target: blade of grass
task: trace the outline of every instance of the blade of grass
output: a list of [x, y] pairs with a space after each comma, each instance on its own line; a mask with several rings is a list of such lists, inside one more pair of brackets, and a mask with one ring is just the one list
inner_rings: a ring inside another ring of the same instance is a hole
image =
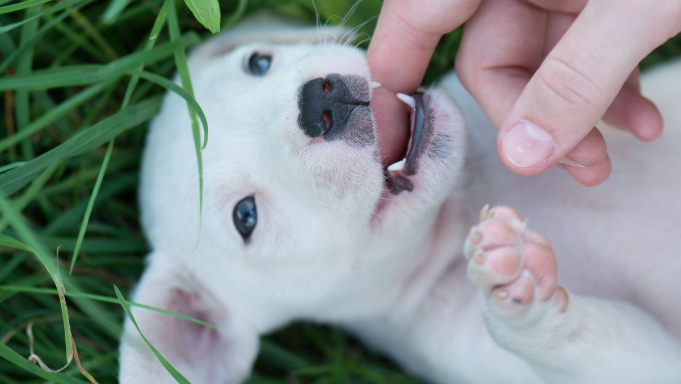
[[24, 42], [16, 49], [9, 54], [5, 55], [5, 59], [0, 65], [0, 72], [5, 71], [19, 55], [27, 49], [29, 49], [35, 45], [49, 30], [60, 23], [73, 12], [81, 8], [95, 0], [85, 0], [69, 8], [43, 25], [32, 37], [32, 38]]
[[4, 172], [9, 170], [23, 165], [27, 163], [23, 161], [19, 161], [21, 162], [17, 162], [13, 163], [0, 167], [0, 173]]
[[185, 0], [185, 3], [200, 23], [214, 34], [220, 32], [220, 8], [218, 0]]
[[112, 80], [93, 85], [64, 101], [44, 114], [20, 131], [15, 134], [0, 141], [0, 153], [22, 140], [26, 139], [43, 128], [66, 115], [98, 94], [113, 83], [115, 81]]
[[[42, 232], [43, 235], [51, 235], [65, 231], [71, 228], [86, 211], [89, 201], [81, 201], [66, 210], [56, 217], [46, 226]], [[130, 186], [134, 185], [138, 180], [137, 172], [121, 174], [115, 179], [108, 181], [102, 190], [99, 198], [95, 199], [95, 204], [98, 204], [128, 190]]]
[[10, 261], [5, 263], [0, 269], [0, 282], [4, 281], [9, 275], [13, 271], [26, 260], [27, 256], [28, 257], [26, 253], [21, 253], [14, 256]]
[[[189, 101], [188, 103], [189, 114], [191, 119], [192, 131], [194, 142], [198, 168], [199, 190], [199, 212], [200, 216], [199, 225], [199, 235], [201, 231], [203, 199], [203, 176], [202, 151], [198, 121], [197, 116], [193, 109], [189, 107]], [[182, 86], [187, 93], [193, 98], [194, 94], [184, 48], [178, 48], [175, 52], [175, 59], [177, 70], [181, 80]], [[168, 11], [168, 25], [171, 41], [177, 41], [180, 36], [179, 22], [178, 22], [175, 4], [171, 1]], [[204, 139], [205, 139], [203, 147], [207, 144], [207, 125], [204, 125]], [[197, 237], [197, 246], [199, 240]]]
[[0, 210], [20, 236], [26, 244], [38, 258], [50, 275], [59, 292], [59, 298], [64, 328], [67, 359], [66, 365], [61, 369], [54, 371], [48, 368], [34, 352], [32, 340], [31, 325], [29, 324], [28, 331], [29, 339], [31, 340], [30, 347], [31, 356], [29, 358], [30, 362], [37, 363], [45, 370], [54, 373], [64, 370], [74, 358], [81, 372], [92, 382], [97, 384], [96, 380], [86, 371], [82, 369], [73, 337], [70, 328], [68, 311], [64, 295], [65, 289], [65, 285], [57, 268], [49, 257], [49, 253], [43, 247], [29, 228], [21, 219], [19, 215], [11, 206], [9, 202], [4, 196], [0, 195]]
[[[179, 313], [165, 310], [126, 300], [126, 303], [130, 306], [134, 306], [161, 313], [194, 322], [201, 325], [217, 330], [221, 330], [217, 326], [207, 323], [195, 318]], [[8, 285], [0, 285], [0, 290], [16, 292], [26, 292], [53, 295], [58, 295], [58, 291], [55, 289], [31, 287]], [[106, 296], [80, 292], [78, 293], [66, 292], [65, 297], [83, 297], [98, 301], [116, 304], [120, 304], [117, 298]], [[9, 238], [0, 234], [0, 244], [3, 244], [5, 238]]]
[[104, 177], [114, 145], [115, 138], [109, 142], [108, 147], [92, 192], [81, 224], [73, 253], [69, 271], [69, 274], [72, 274], [82, 243], [92, 210]]
[[[204, 140], [204, 148], [207, 144], [208, 128], [207, 119], [202, 109], [193, 96], [193, 92], [187, 92], [187, 91], [168, 79], [152, 73], [144, 71], [135, 73], [140, 77], [157, 84], [175, 93], [186, 100], [190, 113], [194, 115], [194, 120], [198, 114], [198, 116], [204, 129], [204, 136], [207, 140]], [[200, 151], [203, 148], [199, 148]]]
[[303, 358], [283, 348], [272, 341], [261, 339], [260, 344], [260, 357], [280, 368], [290, 371], [310, 366], [310, 363]]
[[[60, 161], [56, 161], [49, 165], [37, 178], [35, 178], [29, 187], [22, 196], [14, 200], [13, 208], [20, 212], [23, 210], [30, 201], [34, 199], [37, 194], [53, 174], [60, 165]], [[0, 233], [3, 232], [9, 222], [5, 216], [0, 219]]]
[[0, 27], [0, 34], [3, 34], [23, 25], [34, 20], [46, 15], [58, 12], [69, 7], [85, 0], [64, 0], [49, 8], [41, 12], [31, 16], [25, 18], [21, 21]]
[[63, 374], [51, 373], [44, 370], [28, 361], [26, 358], [20, 355], [4, 344], [0, 342], [0, 356], [15, 365], [45, 380], [59, 384], [87, 384], [83, 381]]
[[238, 0], [238, 2], [236, 10], [229, 17], [225, 23], [225, 28], [227, 28], [235, 24], [240, 20], [241, 20], [245, 12], [248, 1], [249, 0]]
[[[86, 211], [81, 224], [72, 257], [69, 274], [72, 274], [81, 246], [87, 227], [92, 210], [96, 199], [113, 150], [115, 138], [110, 141], [96, 181], [88, 203]], [[165, 0], [153, 26], [150, 39], [146, 42], [144, 51], [146, 52], [152, 49], [156, 41], [155, 37], [163, 24], [168, 6], [171, 0]], [[121, 108], [121, 111], [126, 108], [131, 98], [140, 76], [135, 73], [131, 78], [128, 85]], [[141, 71], [143, 68], [143, 64], [137, 68]]]
[[163, 4], [158, 14], [149, 37], [150, 40], [154, 40], [158, 37], [158, 33], [159, 33], [164, 23], [170, 1], [166, 0]]
[[123, 111], [106, 118], [90, 128], [76, 135], [66, 142], [45, 153], [20, 167], [15, 168], [4, 173], [0, 174], [0, 190], [7, 195], [13, 193], [31, 180], [35, 174], [55, 160], [75, 156], [97, 147], [110, 140], [124, 131], [147, 121], [154, 117], [158, 111], [161, 103], [161, 97], [153, 97], [127, 108]]
[[19, 3], [0, 7], [0, 14], [3, 14], [13, 12], [24, 9], [29, 8], [33, 6], [42, 4], [54, 0], [28, 0]]
[[[16, 90], [15, 95], [15, 115], [17, 127], [17, 131], [21, 131], [30, 123], [29, 98], [29, 94], [27, 90]], [[31, 49], [25, 51], [19, 58], [17, 63], [16, 72], [18, 76], [29, 76], [32, 71], [34, 51]], [[39, 19], [34, 19], [22, 26], [21, 33], [21, 43], [31, 39], [38, 27]], [[25, 161], [29, 161], [34, 157], [32, 145], [27, 139], [21, 143], [22, 154]], [[40, 6], [36, 6], [25, 10], [25, 18], [30, 18], [34, 15], [38, 14], [40, 10]]]
[[[81, 247], [82, 252], [89, 253], [106, 253], [106, 252], [119, 254], [130, 253], [145, 253], [150, 251], [148, 244], [142, 236], [131, 240], [113, 239], [105, 239], [97, 238], [84, 240]], [[60, 249], [64, 251], [71, 251], [75, 249], [75, 239], [62, 237], [43, 237], [44, 243], [54, 248], [61, 247]]]
[[120, 15], [124, 10], [128, 4], [130, 0], [112, 0], [107, 7], [102, 15], [101, 19], [103, 23], [109, 24], [113, 24]]
[[[88, 39], [87, 33], [80, 33], [73, 29], [67, 23], [61, 22], [54, 25], [54, 29], [62, 34], [71, 41], [73, 47], [81, 48], [86, 51], [99, 62], [103, 63], [109, 61], [105, 53]], [[52, 14], [44, 17], [48, 22], [53, 19]], [[60, 66], [53, 63], [49, 66], [53, 68]], [[65, 13], [71, 11], [70, 9], [64, 12]]]
[[[79, 181], [86, 182], [96, 179], [99, 172], [99, 167], [95, 168], [93, 167], [87, 169], [83, 174], [78, 176], [74, 175], [60, 180], [56, 182], [52, 182], [49, 186], [42, 188], [37, 197], [47, 197], [59, 193], [70, 191], [76, 186]], [[107, 174], [111, 172], [122, 171], [123, 168], [137, 163], [139, 159], [135, 156], [129, 155], [120, 155], [120, 154], [111, 160], [107, 169]]]
[[[9, 34], [0, 34], [0, 50], [5, 57], [9, 56], [10, 55], [16, 50], [16, 46]], [[3, 25], [3, 23], [1, 20], [0, 23], [0, 29]]]
[[[81, 292], [81, 290], [74, 281], [67, 276], [61, 276], [57, 277], [58, 270], [48, 254], [45, 247], [35, 234], [21, 218], [21, 217], [11, 206], [5, 197], [0, 194], [0, 211], [4, 216], [9, 218], [10, 223], [24, 243], [23, 248], [19, 247], [19, 249], [25, 249], [37, 256], [42, 265], [47, 269], [50, 277], [59, 288], [66, 286], [71, 292]], [[118, 338], [122, 332], [120, 325], [112, 319], [110, 314], [102, 309], [98, 304], [87, 298], [74, 298], [75, 302], [82, 311], [88, 314], [95, 324], [98, 324], [112, 336]], [[65, 321], [69, 320], [64, 316]]]
[[121, 58], [105, 65], [76, 65], [60, 68], [35, 71], [29, 76], [20, 76], [8, 77], [0, 79], [0, 91], [9, 90], [35, 90], [69, 86], [84, 85], [112, 79], [135, 70], [140, 65], [149, 64], [164, 59], [174, 53], [176, 49], [184, 49], [185, 46], [194, 44], [198, 42], [198, 36], [194, 33], [190, 32], [174, 41], [161, 44], [147, 52], [137, 52]]
[[89, 20], [78, 11], [71, 13], [71, 18], [79, 25], [80, 25], [90, 38], [93, 41], [97, 44], [104, 53], [108, 60], [114, 60], [118, 58], [118, 56], [115, 51], [111, 46], [92, 25]]
[[115, 292], [118, 299], [126, 314], [133, 324], [137, 330], [139, 334], [143, 339], [161, 363], [168, 372], [181, 384], [189, 384], [191, 383], [165, 359], [162, 355], [148, 340], [143, 334], [127, 304], [125, 299], [123, 297], [118, 288], [114, 285]]

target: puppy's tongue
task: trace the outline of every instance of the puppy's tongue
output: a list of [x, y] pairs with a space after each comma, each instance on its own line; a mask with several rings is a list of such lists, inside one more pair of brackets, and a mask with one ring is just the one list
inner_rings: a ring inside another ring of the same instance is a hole
[[371, 108], [375, 118], [375, 123], [377, 128], [378, 140], [382, 165], [386, 167], [391, 164], [402, 159], [405, 151], [405, 146], [410, 134], [410, 118], [409, 113], [404, 103], [397, 98], [396, 94], [384, 88], [379, 87], [374, 90], [370, 103]]

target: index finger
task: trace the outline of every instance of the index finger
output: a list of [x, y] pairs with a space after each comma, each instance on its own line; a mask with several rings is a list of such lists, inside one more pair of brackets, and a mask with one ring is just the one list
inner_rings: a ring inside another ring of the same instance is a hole
[[373, 79], [383, 85], [372, 94], [371, 105], [380, 142], [380, 154], [384, 165], [399, 160], [407, 134], [407, 114], [403, 104], [395, 96], [398, 92], [412, 94], [420, 84], [434, 50], [442, 35], [453, 30], [471, 16], [481, 0], [432, 0], [427, 2], [420, 0], [386, 0], [383, 4], [376, 28], [367, 52], [367, 59]]
[[442, 35], [452, 31], [470, 17], [478, 6], [480, 0], [433, 0], [429, 1], [415, 0], [387, 0], [383, 4], [376, 28], [367, 52], [367, 58], [374, 80], [379, 81], [386, 88], [394, 92], [413, 93], [420, 84], [434, 50]]

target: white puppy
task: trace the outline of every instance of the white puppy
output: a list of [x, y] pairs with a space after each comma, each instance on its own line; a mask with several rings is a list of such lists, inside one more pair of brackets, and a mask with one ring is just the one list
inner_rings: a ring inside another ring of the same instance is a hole
[[[269, 22], [242, 25], [196, 49], [189, 60], [195, 94], [209, 121], [209, 142], [203, 153], [204, 176], [203, 213], [200, 217], [197, 163], [186, 102], [171, 92], [150, 129], [142, 168], [141, 195], [142, 222], [154, 252], [133, 298], [140, 303], [184, 313], [219, 326], [219, 331], [145, 309], [133, 310], [143, 333], [193, 383], [237, 383], [247, 379], [258, 349], [258, 336], [300, 318], [344, 326], [415, 373], [437, 383], [681, 383], [681, 178], [679, 149], [681, 145], [681, 64], [655, 70], [644, 77], [644, 90], [660, 107], [667, 123], [664, 135], [653, 143], [643, 145], [627, 133], [603, 127], [614, 167], [610, 180], [595, 188], [581, 187], [561, 170], [553, 169], [537, 177], [520, 177], [504, 169], [495, 152], [495, 129], [453, 74], [413, 101], [412, 136], [405, 165], [385, 170], [380, 164], [370, 109], [370, 74], [362, 50], [325, 42], [325, 33]], [[170, 383], [171, 378], [128, 321], [121, 348], [121, 383]]]

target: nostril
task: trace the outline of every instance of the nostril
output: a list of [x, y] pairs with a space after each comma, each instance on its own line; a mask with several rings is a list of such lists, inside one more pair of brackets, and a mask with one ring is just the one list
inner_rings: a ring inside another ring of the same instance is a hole
[[324, 135], [329, 140], [339, 134], [344, 129], [355, 109], [359, 107], [368, 107], [368, 101], [361, 100], [354, 96], [347, 84], [355, 88], [362, 86], [368, 89], [368, 84], [362, 77], [357, 80], [350, 76], [342, 76], [338, 74], [331, 74], [324, 78], [316, 78], [305, 82], [299, 91], [298, 100], [299, 113], [298, 124], [307, 137], [314, 138]]
[[326, 134], [330, 128], [333, 121], [332, 118], [332, 112], [330, 111], [324, 111], [322, 115], [322, 118], [326, 125], [326, 126], [325, 130], [323, 134]]

